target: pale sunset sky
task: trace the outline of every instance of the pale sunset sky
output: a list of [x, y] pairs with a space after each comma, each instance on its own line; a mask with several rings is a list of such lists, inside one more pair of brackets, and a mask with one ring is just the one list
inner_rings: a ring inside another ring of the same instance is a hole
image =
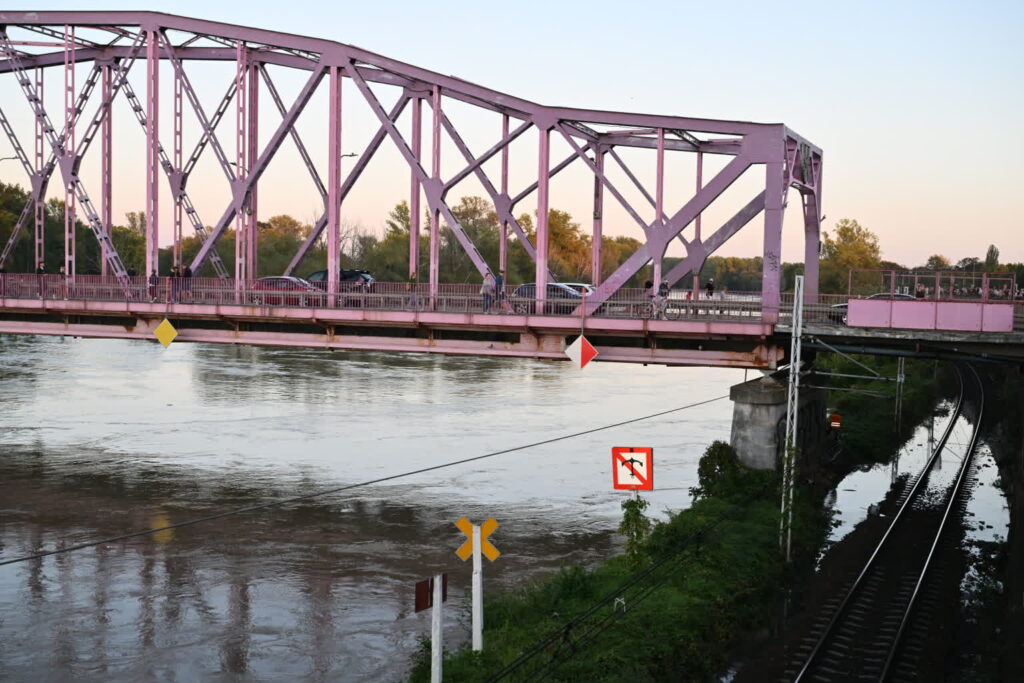
[[[983, 257], [989, 243], [999, 246], [1003, 261], [1024, 261], [1024, 125], [1024, 2], [714, 2], [549, 2], [489, 3], [458, 1], [319, 2], [296, 0], [281, 3], [182, 0], [147, 8], [188, 16], [331, 39], [544, 104], [697, 117], [784, 123], [824, 149], [824, 209], [826, 230], [842, 217], [854, 218], [880, 236], [884, 258], [910, 265], [921, 265], [930, 254]], [[387, 210], [409, 195], [408, 169], [388, 141], [342, 209], [347, 223], [380, 233]], [[291, 143], [287, 141], [259, 187], [259, 218], [288, 213], [310, 223], [321, 210], [319, 198]], [[115, 223], [127, 212], [144, 208], [144, 150], [141, 129], [123, 102], [115, 112]], [[190, 191], [204, 223], [214, 224], [228, 202], [227, 182], [209, 153], [190, 181]], [[551, 206], [567, 210], [589, 230], [592, 178], [579, 164], [553, 182]], [[476, 154], [493, 144], [499, 135], [500, 118], [453, 104], [449, 112]], [[376, 126], [354, 87], [345, 84], [345, 151], [359, 152]], [[325, 177], [326, 81], [300, 120], [299, 129]], [[705, 215], [706, 234], [758, 191], [764, 172], [754, 168]], [[187, 67], [209, 114], [232, 77], [231, 66], [205, 63]], [[31, 118], [24, 98], [9, 76], [0, 78], [0, 102], [31, 155]], [[676, 211], [692, 192], [694, 157], [669, 154], [667, 206]], [[534, 178], [537, 138], [526, 136], [511, 147], [513, 193]], [[802, 228], [796, 195], [786, 216], [784, 259], [802, 261]], [[760, 219], [718, 252], [729, 257], [761, 254]], [[162, 66], [161, 136], [166, 149], [171, 143], [171, 69]], [[640, 236], [638, 227], [606, 197], [606, 233]], [[47, 72], [47, 108], [59, 121], [61, 69]], [[654, 153], [625, 154], [653, 192]], [[261, 94], [261, 138], [265, 141], [280, 118], [266, 93]], [[94, 202], [98, 197], [98, 142], [82, 169]], [[285, 98], [289, 100], [306, 76], [272, 71]], [[19, 163], [0, 162], [0, 181], [27, 184]], [[170, 241], [170, 194], [162, 185], [161, 241]], [[90, 1], [87, 9], [147, 9], [145, 2]], [[217, 130], [230, 158], [233, 154], [232, 113]], [[82, 3], [50, 0], [24, 10], [82, 9]], [[447, 143], [443, 151], [446, 176], [459, 168], [456, 148]], [[478, 184], [468, 181], [449, 197], [485, 194]], [[137, 64], [131, 83], [143, 95], [144, 63]], [[569, 153], [563, 142], [552, 147], [553, 164]], [[185, 133], [187, 151], [197, 136], [191, 122]], [[396, 95], [380, 89], [380, 98], [388, 108]], [[0, 158], [11, 154], [9, 142], [0, 138]], [[636, 193], [626, 192], [639, 208], [648, 209]], [[533, 197], [516, 212], [533, 212]], [[425, 148], [429, 148], [429, 122], [425, 113]], [[625, 191], [628, 182], [621, 176], [614, 181]]]

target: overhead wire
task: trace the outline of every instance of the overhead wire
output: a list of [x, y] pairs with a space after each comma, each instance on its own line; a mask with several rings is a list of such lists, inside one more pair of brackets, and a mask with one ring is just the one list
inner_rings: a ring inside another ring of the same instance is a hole
[[727, 394], [659, 412], [577, 432], [479, 455], [455, 460], [360, 482], [244, 507], [183, 521], [97, 540], [70, 545], [0, 561], [0, 566], [9, 565], [112, 543], [225, 518], [231, 516], [264, 510], [289, 504], [439, 470], [584, 436], [702, 406], [724, 399]]

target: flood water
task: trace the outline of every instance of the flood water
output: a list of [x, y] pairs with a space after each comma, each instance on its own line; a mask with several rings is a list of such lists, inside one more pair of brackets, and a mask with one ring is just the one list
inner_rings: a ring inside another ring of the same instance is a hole
[[[275, 508], [35, 560], [0, 567], [0, 680], [402, 680], [429, 622], [429, 612], [413, 614], [413, 583], [439, 570], [451, 573], [445, 636], [450, 647], [465, 642], [470, 568], [453, 554], [462, 539], [453, 522], [464, 515], [477, 522], [492, 516], [502, 524], [492, 538], [503, 556], [485, 567], [485, 592], [517, 586], [568, 563], [592, 563], [617, 552], [621, 493], [611, 490], [611, 446], [654, 446], [656, 491], [649, 496], [654, 514], [687, 506], [699, 456], [710, 441], [729, 438], [731, 403], [723, 401], [590, 435]], [[594, 363], [581, 373], [566, 362], [380, 354], [174, 344], [168, 350], [151, 343], [0, 336], [0, 560], [398, 473], [551, 438], [724, 395], [745, 373], [734, 370]]]

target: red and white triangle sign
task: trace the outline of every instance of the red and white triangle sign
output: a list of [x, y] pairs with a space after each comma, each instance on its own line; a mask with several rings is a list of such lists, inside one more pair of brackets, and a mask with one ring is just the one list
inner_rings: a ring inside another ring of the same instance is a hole
[[565, 353], [578, 368], [582, 369], [599, 354], [598, 352], [582, 334], [574, 342], [565, 349]]

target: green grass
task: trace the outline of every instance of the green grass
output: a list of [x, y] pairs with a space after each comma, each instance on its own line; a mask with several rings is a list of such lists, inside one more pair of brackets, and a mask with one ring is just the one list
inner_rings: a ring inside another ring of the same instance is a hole
[[[640, 571], [667, 556], [672, 558], [667, 580], [640, 602], [632, 601], [629, 592], [624, 612], [621, 605], [607, 629], [575, 653], [563, 647], [553, 681], [612, 681], [707, 680], [725, 667], [736, 639], [763, 623], [775, 604], [778, 586], [786, 581], [787, 568], [778, 549], [778, 493], [773, 475], [738, 467], [717, 481], [703, 479], [701, 497], [689, 508], [656, 525], [644, 544]], [[551, 633], [556, 633], [571, 619], [613, 592], [635, 573], [626, 556], [616, 556], [595, 568], [567, 567], [541, 581], [491, 599], [485, 607], [485, 650], [478, 654], [466, 648], [447, 654], [444, 665], [445, 681], [484, 681]], [[795, 545], [809, 554], [816, 549], [826, 525], [819, 510], [803, 499], [797, 501]], [[413, 681], [429, 681], [429, 647], [426, 643], [411, 675]], [[541, 655], [511, 678], [524, 681], [536, 676], [536, 664], [548, 664], [552, 658]], [[587, 628], [616, 610], [607, 603], [582, 625]], [[714, 444], [709, 450], [720, 461], [724, 444]]]

